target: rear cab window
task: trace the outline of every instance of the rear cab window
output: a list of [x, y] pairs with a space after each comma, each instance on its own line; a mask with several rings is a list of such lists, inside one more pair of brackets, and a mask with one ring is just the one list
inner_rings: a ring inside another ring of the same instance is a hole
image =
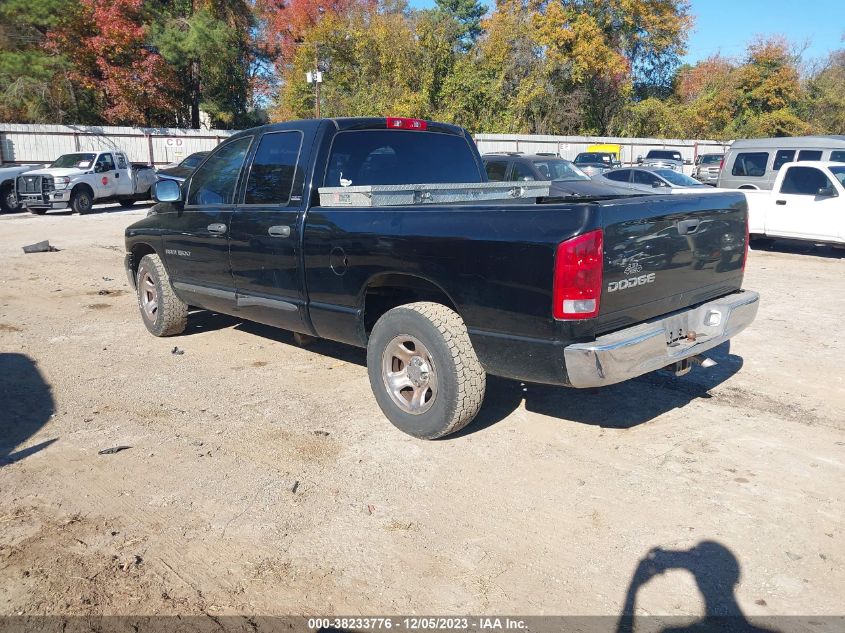
[[845, 150], [835, 150], [831, 152], [829, 160], [832, 162], [845, 162]]
[[732, 176], [757, 177], [763, 177], [766, 172], [766, 167], [769, 157], [769, 152], [743, 152], [737, 154], [732, 167]]
[[303, 169], [298, 164], [303, 138], [302, 131], [268, 132], [261, 138], [252, 163], [247, 180], [244, 201], [245, 205], [263, 204], [284, 205], [301, 202], [304, 183]]
[[430, 131], [373, 130], [338, 131], [333, 140], [324, 181], [326, 187], [370, 185], [389, 185], [435, 183], [479, 183], [484, 181], [473, 151], [464, 136]]

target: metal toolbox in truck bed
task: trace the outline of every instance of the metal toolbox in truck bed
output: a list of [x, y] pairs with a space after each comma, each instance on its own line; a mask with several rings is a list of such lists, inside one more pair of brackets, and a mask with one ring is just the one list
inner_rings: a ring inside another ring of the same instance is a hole
[[493, 201], [525, 200], [548, 196], [551, 182], [547, 181], [522, 181], [516, 182], [420, 184], [384, 185], [370, 185], [339, 187], [319, 187], [320, 206], [329, 207], [364, 207], [397, 206], [427, 204], [448, 204]]

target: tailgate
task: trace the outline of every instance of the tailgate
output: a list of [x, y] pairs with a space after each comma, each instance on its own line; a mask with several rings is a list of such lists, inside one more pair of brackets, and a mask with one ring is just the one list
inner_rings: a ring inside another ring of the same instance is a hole
[[743, 193], [708, 193], [691, 195], [659, 196], [625, 200], [603, 205], [601, 219], [604, 232], [604, 261], [603, 284], [597, 328], [597, 334], [610, 331], [694, 305], [741, 289], [746, 245], [747, 203]]

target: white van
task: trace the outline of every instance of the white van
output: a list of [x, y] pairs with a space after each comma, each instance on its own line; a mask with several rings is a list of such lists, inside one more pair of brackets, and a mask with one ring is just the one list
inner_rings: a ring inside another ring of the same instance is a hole
[[720, 172], [717, 186], [721, 188], [736, 189], [771, 190], [773, 186], [777, 173], [783, 164], [791, 162], [818, 161], [845, 162], [845, 136], [824, 136], [785, 137], [773, 138], [738, 140], [733, 143], [725, 156], [723, 167]]

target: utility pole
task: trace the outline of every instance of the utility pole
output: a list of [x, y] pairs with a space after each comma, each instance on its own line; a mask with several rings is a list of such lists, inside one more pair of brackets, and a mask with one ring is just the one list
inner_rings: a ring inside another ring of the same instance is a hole
[[315, 44], [314, 63], [313, 70], [307, 72], [306, 75], [307, 82], [315, 84], [315, 112], [316, 118], [321, 118], [320, 90], [320, 86], [322, 82], [322, 71], [320, 70], [318, 50], [319, 50], [319, 43]]
[[315, 110], [317, 119], [321, 118], [320, 105], [320, 85], [322, 82], [322, 74], [319, 69], [318, 62], [318, 44], [315, 48], [314, 64], [315, 74]]

